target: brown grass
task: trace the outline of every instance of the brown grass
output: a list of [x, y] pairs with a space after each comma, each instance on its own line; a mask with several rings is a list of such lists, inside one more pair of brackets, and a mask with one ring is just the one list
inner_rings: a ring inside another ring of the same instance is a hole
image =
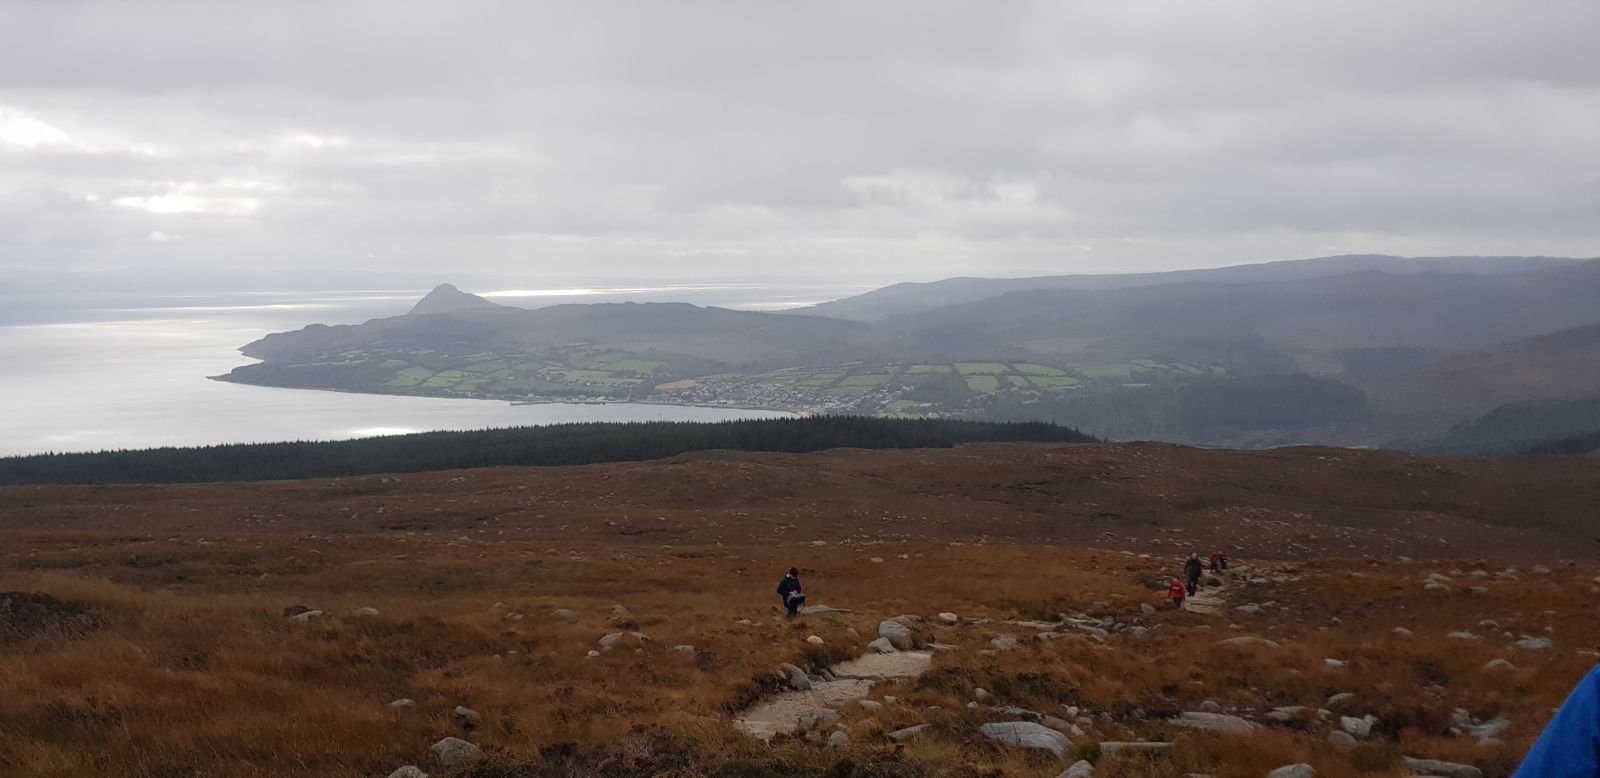
[[[1016, 478], [981, 468], [946, 496], [971, 517], [930, 516], [919, 526], [909, 505], [866, 494], [842, 513], [816, 519], [828, 544], [816, 547], [808, 530], [754, 531], [756, 521], [713, 491], [698, 499], [647, 466], [591, 469], [594, 505], [520, 519], [490, 498], [526, 479], [544, 496], [583, 485], [574, 475], [467, 474], [491, 483], [481, 497], [440, 475], [406, 476], [415, 491], [363, 481], [158, 490], [58, 490], [0, 510], [0, 591], [39, 591], [90, 608], [95, 628], [0, 642], [0, 773], [9, 776], [381, 776], [405, 763], [437, 771], [427, 746], [456, 731], [448, 714], [459, 703], [482, 713], [483, 726], [469, 737], [488, 753], [470, 776], [662, 775], [1054, 776], [1062, 767], [1048, 758], [996, 747], [975, 732], [999, 713], [966, 708], [978, 686], [1004, 704], [1064, 717], [1066, 706], [1081, 706], [1094, 721], [1077, 743], [1091, 757], [1099, 740], [1175, 739], [1176, 753], [1156, 758], [1103, 758], [1099, 775], [1257, 776], [1278, 765], [1307, 760], [1324, 776], [1397, 775], [1400, 754], [1473, 762], [1503, 777], [1569, 689], [1593, 662], [1600, 629], [1588, 616], [1594, 568], [1550, 561], [1554, 574], [1472, 578], [1478, 560], [1398, 562], [1394, 556], [1257, 564], [1269, 581], [1228, 587], [1230, 605], [1277, 602], [1261, 614], [1139, 613], [1179, 563], [1170, 552], [1143, 559], [1132, 552], [1176, 546], [1166, 528], [1136, 522], [1092, 548], [1061, 542], [982, 542], [986, 526], [1002, 537], [1047, 519], [1016, 507]], [[958, 650], [938, 654], [928, 675], [875, 690], [901, 699], [878, 714], [845, 711], [853, 746], [835, 751], [797, 737], [759, 745], [731, 728], [728, 713], [771, 689], [778, 662], [819, 667], [860, 651], [881, 617], [947, 611], [987, 622], [920, 630]], [[1333, 692], [1354, 692], [1359, 703], [1334, 712], [1378, 715], [1375, 740], [1348, 754], [1327, 745], [1324, 726], [1305, 721], [1242, 738], [1180, 732], [1165, 719], [1208, 701], [1258, 714], [1282, 705], [1321, 706]], [[1150, 626], [1145, 637], [1027, 639], [1033, 631], [1003, 622], [1085, 612]], [[786, 567], [799, 565], [812, 601], [857, 610], [841, 617], [778, 618], [773, 586]], [[1453, 707], [1514, 721], [1499, 745], [1483, 746], [1448, 732]], [[651, 644], [587, 658], [620, 603]], [[929, 452], [902, 452], [857, 465], [876, 479], [899, 478]], [[1211, 505], [1219, 537], [1267, 533], [1248, 513]], [[1538, 653], [1511, 648], [1505, 633], [1552, 636], [1557, 647]], [[1245, 633], [1274, 639], [1281, 649], [1225, 649], [1216, 641]], [[295, 604], [325, 610], [331, 617], [305, 624], [287, 623], [282, 612]], [[932, 735], [896, 745], [886, 733], [916, 723], [932, 723]], [[1024, 638], [1022, 649], [990, 656], [978, 652], [1002, 633]], [[1424, 593], [1422, 579], [1435, 572], [1451, 573], [1453, 594]], [[1503, 656], [1519, 666], [1512, 674], [1485, 673], [1483, 663]], [[1125, 511], [1103, 494], [1073, 511]], [[727, 487], [760, 503], [761, 483], [738, 480]], [[660, 486], [659, 506], [635, 491], [643, 481]], [[1483, 641], [1446, 641], [1452, 630], [1473, 630]], [[391, 711], [389, 700], [414, 698], [415, 711]], [[576, 610], [576, 622], [549, 618], [553, 608]], [[339, 529], [333, 534], [310, 526], [317, 514]], [[1348, 660], [1348, 669], [1325, 669], [1324, 658]], [[365, 605], [381, 610], [373, 619], [351, 615]], [[694, 655], [667, 651], [680, 642], [696, 646]]]

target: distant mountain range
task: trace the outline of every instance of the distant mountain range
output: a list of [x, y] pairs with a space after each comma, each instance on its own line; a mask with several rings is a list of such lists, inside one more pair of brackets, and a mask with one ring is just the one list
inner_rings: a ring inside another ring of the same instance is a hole
[[953, 279], [927, 284], [902, 284], [796, 311], [769, 313], [667, 303], [560, 305], [530, 310], [503, 306], [442, 284], [405, 315], [340, 328], [317, 325], [268, 336], [241, 349], [263, 363], [238, 368], [225, 379], [270, 385], [535, 400], [589, 396], [834, 411], [1063, 421], [1095, 434], [1229, 445], [1311, 442], [1381, 444], [1402, 440], [1427, 441], [1504, 405], [1600, 394], [1600, 260], [1500, 257], [1406, 258], [1360, 255], [1156, 274], [1055, 276], [1027, 279]]

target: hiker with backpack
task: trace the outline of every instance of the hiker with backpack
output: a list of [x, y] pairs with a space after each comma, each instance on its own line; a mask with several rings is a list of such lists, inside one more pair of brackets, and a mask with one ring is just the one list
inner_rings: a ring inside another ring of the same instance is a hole
[[1222, 569], [1221, 567], [1223, 556], [1220, 551], [1212, 554], [1209, 559], [1209, 568], [1212, 573], [1219, 573]]
[[777, 587], [777, 592], [782, 600], [789, 617], [795, 617], [806, 600], [802, 590], [797, 568], [791, 568]]
[[1197, 591], [1200, 579], [1203, 572], [1203, 567], [1200, 561], [1198, 554], [1193, 554], [1185, 565], [1185, 577], [1187, 584], [1187, 592], [1189, 596], [1193, 596]]

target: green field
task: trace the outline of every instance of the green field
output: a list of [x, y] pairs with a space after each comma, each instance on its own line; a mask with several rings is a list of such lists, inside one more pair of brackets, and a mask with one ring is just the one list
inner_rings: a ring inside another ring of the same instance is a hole
[[992, 363], [970, 362], [968, 363], [956, 363], [954, 366], [957, 372], [964, 376], [983, 375], [999, 375], [1010, 371], [1010, 366], [1003, 363]]
[[984, 394], [991, 394], [999, 391], [1000, 385], [1000, 381], [999, 377], [992, 375], [969, 375], [965, 377], [965, 381], [971, 390]]

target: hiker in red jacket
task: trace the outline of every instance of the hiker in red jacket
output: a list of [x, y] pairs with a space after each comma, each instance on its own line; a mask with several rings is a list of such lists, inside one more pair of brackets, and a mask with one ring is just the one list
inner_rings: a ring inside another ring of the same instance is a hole
[[1187, 592], [1184, 583], [1174, 578], [1168, 586], [1167, 594], [1175, 609], [1182, 609], [1187, 596]]
[[1221, 568], [1222, 555], [1220, 551], [1212, 554], [1209, 559], [1209, 568], [1211, 572], [1216, 573], [1220, 572]]

